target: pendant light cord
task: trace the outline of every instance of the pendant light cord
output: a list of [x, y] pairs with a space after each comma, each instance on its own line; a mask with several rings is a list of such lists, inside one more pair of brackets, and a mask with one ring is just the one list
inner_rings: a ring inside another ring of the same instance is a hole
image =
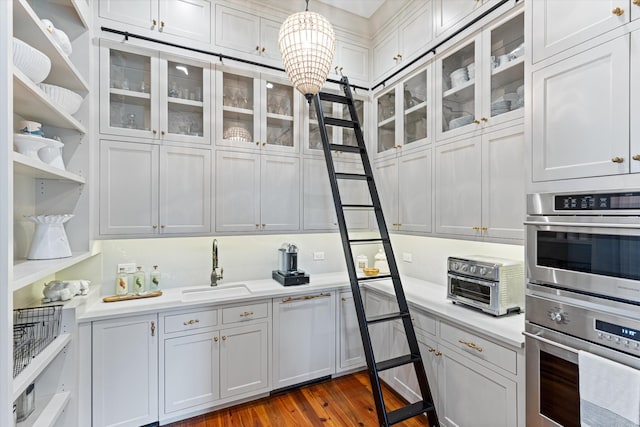
[[306, 0], [306, 5], [305, 12], [309, 11], [308, 10], [309, 0]]

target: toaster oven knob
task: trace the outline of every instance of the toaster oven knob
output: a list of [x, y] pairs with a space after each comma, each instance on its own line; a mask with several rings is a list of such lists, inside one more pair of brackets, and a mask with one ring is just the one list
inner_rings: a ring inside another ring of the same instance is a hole
[[459, 270], [460, 266], [458, 262], [453, 262], [452, 265], [453, 270]]
[[481, 267], [479, 270], [479, 274], [483, 276], [487, 274], [487, 268], [485, 267]]
[[467, 270], [468, 272], [469, 266], [468, 264], [467, 264], [462, 264], [461, 269], [461, 270], [466, 272]]
[[477, 272], [477, 266], [472, 265], [470, 268], [470, 272], [474, 274]]

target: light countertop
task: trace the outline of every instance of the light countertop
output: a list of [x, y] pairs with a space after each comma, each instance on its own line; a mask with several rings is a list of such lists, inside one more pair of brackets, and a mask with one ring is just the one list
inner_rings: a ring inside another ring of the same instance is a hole
[[[349, 289], [349, 276], [345, 273], [313, 274], [309, 284], [286, 287], [271, 279], [224, 283], [215, 288], [211, 288], [207, 285], [195, 287], [180, 287], [163, 289], [163, 296], [125, 301], [106, 303], [99, 297], [87, 302], [87, 306], [78, 315], [78, 322], [87, 322], [125, 316], [164, 311], [190, 309], [205, 306], [242, 303], [263, 299], [267, 299], [325, 291]], [[441, 285], [410, 277], [402, 276], [402, 283], [408, 302], [412, 307], [485, 335], [492, 339], [513, 347], [520, 348], [524, 347], [524, 314], [513, 314], [497, 318], [473, 309], [454, 304], [446, 298], [446, 287]], [[376, 283], [369, 283], [364, 287], [393, 296], [391, 280], [384, 280]], [[233, 295], [230, 289], [244, 284], [249, 291], [247, 295]], [[185, 291], [189, 291], [198, 290], [186, 301], [183, 295]]]

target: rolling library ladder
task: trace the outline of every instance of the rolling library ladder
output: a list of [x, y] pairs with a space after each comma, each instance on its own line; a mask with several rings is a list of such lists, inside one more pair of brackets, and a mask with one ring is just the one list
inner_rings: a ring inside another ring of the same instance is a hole
[[[343, 76], [340, 81], [345, 96], [321, 92], [308, 101], [314, 103], [336, 212], [362, 341], [378, 417], [380, 425], [386, 427], [421, 414], [426, 414], [431, 427], [437, 427], [439, 424], [418, 343], [413, 326], [392, 248], [372, 170], [366, 150], [363, 135], [348, 78]], [[379, 372], [408, 364], [413, 364], [423, 400], [392, 411], [387, 411], [381, 387]], [[369, 327], [382, 322], [391, 322], [401, 320], [407, 338], [409, 353], [402, 356], [376, 362]], [[366, 317], [360, 286], [369, 280], [392, 280], [399, 311], [371, 317]], [[352, 245], [381, 244], [387, 257], [389, 273], [371, 277], [358, 277], [352, 249]], [[378, 230], [378, 234], [372, 238], [352, 238], [349, 233], [345, 212], [351, 210], [374, 211]], [[351, 204], [342, 202], [339, 182], [343, 180], [358, 180], [366, 183], [370, 197], [370, 204]], [[333, 154], [341, 152], [358, 154], [362, 163], [362, 173], [347, 173], [337, 172]], [[334, 144], [329, 141], [327, 126], [353, 129], [357, 145]], [[348, 108], [350, 119], [325, 117], [323, 110], [322, 101], [342, 104]]]

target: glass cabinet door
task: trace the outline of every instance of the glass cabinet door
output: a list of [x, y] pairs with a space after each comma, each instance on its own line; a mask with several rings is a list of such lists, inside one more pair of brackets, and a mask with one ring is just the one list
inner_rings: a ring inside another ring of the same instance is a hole
[[[354, 99], [354, 103], [355, 107], [358, 117], [365, 142], [366, 140], [367, 142], [365, 130], [366, 129], [365, 120], [364, 101], [358, 99]], [[342, 144], [347, 145], [353, 146], [357, 146], [357, 142], [354, 130], [349, 128], [342, 128]], [[349, 119], [350, 117], [349, 106], [342, 104], [342, 118]]]
[[395, 87], [387, 92], [381, 95], [376, 99], [377, 111], [377, 153], [382, 153], [397, 148], [396, 139], [396, 98]]
[[156, 119], [156, 100], [154, 96], [152, 77], [152, 57], [108, 48], [108, 91], [109, 95], [108, 116], [108, 127], [116, 133], [126, 135], [148, 133], [151, 137], [152, 131], [157, 134], [158, 126]]
[[427, 69], [406, 80], [402, 85], [403, 93], [404, 131], [403, 145], [407, 146], [426, 139], [428, 135], [427, 122], [428, 109], [427, 104], [428, 100], [427, 95]]
[[522, 13], [509, 20], [489, 30], [490, 43], [489, 62], [491, 70], [490, 75], [490, 90], [489, 109], [487, 110], [492, 118], [513, 111], [522, 109], [524, 104], [524, 15]]
[[[317, 118], [317, 114], [314, 102], [308, 103], [304, 100], [307, 107], [305, 107], [308, 113], [308, 127], [307, 125], [308, 139], [305, 148], [305, 152], [309, 154], [314, 154], [323, 155], [322, 148], [322, 142]], [[334, 103], [327, 101], [321, 101], [324, 115], [325, 117], [336, 117], [337, 110], [335, 107]], [[335, 130], [333, 126], [327, 126], [328, 139], [330, 143], [336, 143], [334, 135], [336, 134]]]
[[266, 135], [262, 136], [264, 140], [263, 145], [271, 146], [290, 147], [294, 147], [294, 89], [290, 86], [281, 84], [271, 81], [265, 81], [266, 95], [265, 94], [266, 109]]
[[163, 115], [166, 119], [166, 132], [170, 135], [166, 137], [175, 140], [196, 141], [208, 135], [205, 116], [205, 102], [203, 98], [203, 89], [205, 85], [203, 68], [179, 62], [167, 61], [166, 105], [163, 106]]
[[477, 122], [476, 117], [476, 43], [473, 41], [440, 61], [441, 109], [441, 132], [445, 133]]
[[255, 127], [254, 79], [250, 77], [232, 74], [225, 71], [222, 75], [222, 123], [223, 139], [235, 145], [242, 145], [253, 144], [260, 137], [255, 133], [260, 130]]

